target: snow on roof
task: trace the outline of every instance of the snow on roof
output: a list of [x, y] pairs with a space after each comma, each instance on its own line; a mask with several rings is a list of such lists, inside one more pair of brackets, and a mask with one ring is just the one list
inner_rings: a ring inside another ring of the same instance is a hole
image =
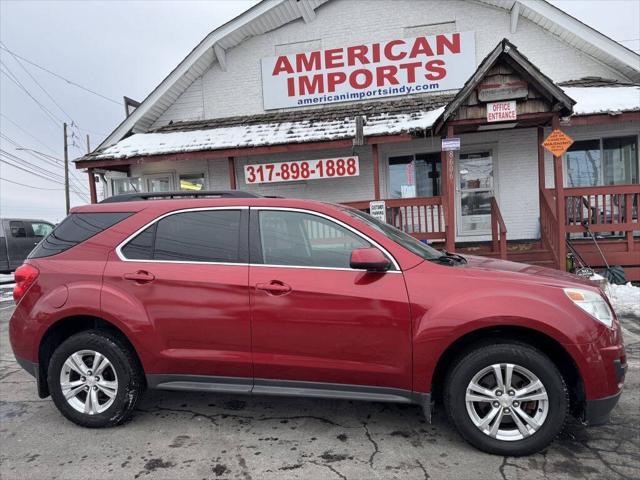
[[[224, 126], [205, 129], [134, 134], [107, 148], [91, 155], [91, 159], [111, 159], [164, 154], [252, 147], [349, 139], [355, 137], [355, 122], [353, 114], [331, 119], [313, 119]], [[564, 92], [577, 102], [573, 109], [575, 115], [584, 115], [630, 111], [640, 111], [640, 86], [616, 86], [614, 87], [563, 87]], [[364, 136], [376, 136], [400, 134], [429, 129], [443, 112], [445, 107], [415, 111], [405, 113], [392, 112], [369, 115], [364, 130]]]
[[628, 111], [635, 111], [640, 110], [640, 86], [615, 86], [611, 87], [564, 87], [563, 89], [567, 95], [577, 102], [573, 108], [573, 115], [585, 115], [603, 113], [614, 113]]
[[[230, 126], [205, 130], [175, 131], [167, 133], [153, 133], [135, 134], [102, 151], [92, 155], [92, 159], [106, 159], [199, 151], [227, 149], [336, 140], [355, 137], [355, 119], [351, 118], [320, 121], [314, 120]], [[433, 110], [404, 113], [385, 113], [369, 117], [364, 128], [364, 136], [390, 135], [428, 129], [443, 112], [444, 106]]]

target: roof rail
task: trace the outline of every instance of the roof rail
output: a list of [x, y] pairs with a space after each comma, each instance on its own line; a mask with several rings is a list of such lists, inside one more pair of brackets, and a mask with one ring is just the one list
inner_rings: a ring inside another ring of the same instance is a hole
[[136, 201], [168, 199], [183, 198], [258, 198], [262, 196], [253, 193], [234, 190], [229, 191], [185, 191], [163, 192], [141, 192], [124, 194], [108, 197], [98, 203], [115, 203]]

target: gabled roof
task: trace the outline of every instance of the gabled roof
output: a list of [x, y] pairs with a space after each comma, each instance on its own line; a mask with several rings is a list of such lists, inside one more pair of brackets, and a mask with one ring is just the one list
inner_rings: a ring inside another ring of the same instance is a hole
[[567, 95], [564, 90], [555, 84], [550, 78], [545, 75], [523, 55], [518, 51], [517, 47], [504, 38], [482, 61], [475, 72], [469, 79], [455, 97], [447, 106], [435, 125], [435, 131], [438, 132], [446, 122], [470, 96], [491, 69], [500, 61], [505, 61], [510, 64], [519, 75], [533, 85], [536, 89], [540, 93], [552, 103], [555, 111], [559, 111], [563, 116], [570, 115], [576, 102]]
[[315, 9], [330, 0], [262, 0], [250, 9], [213, 31], [202, 40], [144, 100], [139, 107], [116, 128], [97, 148], [98, 149], [114, 144], [132, 131], [137, 132], [146, 131], [153, 123], [185, 90], [215, 62], [222, 63], [220, 57], [224, 57], [225, 51], [238, 45], [248, 38], [266, 33], [301, 18], [308, 22], [315, 17]]
[[474, 0], [477, 2], [494, 6], [510, 12], [512, 16], [512, 34], [517, 26], [518, 17], [525, 18], [558, 37], [568, 44], [607, 65], [626, 76], [630, 81], [640, 82], [640, 55], [629, 49], [593, 28], [544, 0]]
[[[248, 38], [274, 30], [288, 23], [302, 18], [307, 23], [315, 18], [315, 9], [330, 0], [262, 0], [252, 8], [207, 35], [185, 58], [145, 99], [138, 108], [117, 127], [95, 150], [102, 149], [116, 143], [129, 134], [148, 131], [156, 119], [200, 76], [215, 62], [224, 63], [225, 51], [238, 45]], [[510, 11], [512, 15], [512, 28], [520, 16], [525, 17], [578, 49], [620, 72], [634, 82], [640, 81], [640, 56], [605, 36], [543, 0], [473, 0], [480, 3]]]

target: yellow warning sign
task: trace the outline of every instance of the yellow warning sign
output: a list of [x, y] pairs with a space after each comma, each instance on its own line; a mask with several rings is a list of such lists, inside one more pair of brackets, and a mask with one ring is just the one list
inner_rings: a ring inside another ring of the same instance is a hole
[[570, 146], [574, 143], [573, 139], [559, 129], [554, 129], [544, 141], [542, 144], [544, 147], [546, 149], [554, 155], [558, 157], [564, 154]]

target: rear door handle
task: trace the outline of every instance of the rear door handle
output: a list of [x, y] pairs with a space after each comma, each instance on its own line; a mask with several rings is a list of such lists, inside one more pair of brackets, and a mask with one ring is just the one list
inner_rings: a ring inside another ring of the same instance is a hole
[[134, 273], [125, 273], [123, 276], [124, 279], [134, 281], [138, 283], [148, 283], [154, 281], [155, 277], [152, 273], [145, 271], [139, 271]]
[[269, 294], [274, 295], [284, 295], [289, 293], [292, 289], [290, 285], [284, 283], [279, 281], [274, 280], [268, 283], [259, 283], [255, 285], [256, 289], [265, 291]]

